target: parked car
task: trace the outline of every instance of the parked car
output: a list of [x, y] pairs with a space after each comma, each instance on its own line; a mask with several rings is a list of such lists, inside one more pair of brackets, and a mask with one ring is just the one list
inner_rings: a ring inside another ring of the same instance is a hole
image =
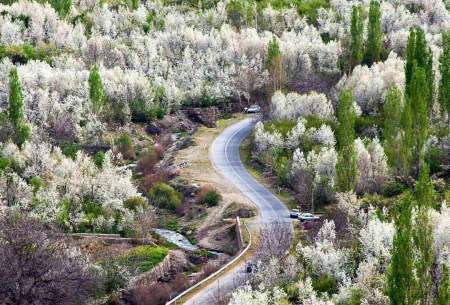
[[254, 104], [249, 107], [244, 108], [244, 112], [249, 113], [259, 113], [261, 111], [261, 107], [258, 105]]
[[292, 209], [290, 213], [290, 218], [300, 218], [298, 217], [302, 214], [301, 213], [299, 209]]
[[320, 220], [320, 217], [314, 215], [310, 213], [301, 213], [298, 218], [302, 222], [315, 222]]

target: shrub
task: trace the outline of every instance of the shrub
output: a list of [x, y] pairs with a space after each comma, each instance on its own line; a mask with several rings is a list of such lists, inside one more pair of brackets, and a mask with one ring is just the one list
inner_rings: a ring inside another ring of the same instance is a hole
[[124, 207], [130, 210], [135, 211], [137, 211], [141, 206], [144, 210], [147, 206], [147, 205], [144, 199], [144, 198], [137, 196], [133, 197], [132, 197], [124, 201]]
[[115, 262], [103, 262], [100, 266], [102, 267], [103, 273], [103, 281], [105, 292], [109, 294], [120, 289], [125, 287], [128, 281], [127, 273], [123, 269], [120, 265]]
[[116, 144], [117, 149], [125, 159], [134, 159], [135, 157], [135, 153], [131, 137], [128, 134], [124, 133], [119, 138], [114, 141], [115, 146]]
[[138, 170], [145, 176], [146, 175], [152, 173], [154, 167], [161, 157], [160, 153], [156, 150], [154, 146], [149, 146], [140, 156], [137, 165]]
[[217, 192], [218, 191], [214, 189], [209, 187], [204, 187], [200, 192], [198, 198], [198, 203], [201, 204], [207, 205], [208, 207], [217, 206], [222, 199], [222, 198], [221, 194]]
[[105, 153], [103, 151], [99, 151], [94, 155], [93, 160], [95, 164], [98, 168], [101, 168], [103, 165], [105, 158]]
[[76, 157], [77, 152], [81, 149], [81, 145], [76, 143], [63, 143], [61, 146], [61, 150], [64, 155], [73, 159], [77, 158]]
[[318, 292], [327, 293], [332, 294], [337, 293], [337, 284], [336, 280], [330, 275], [328, 274], [324, 274], [319, 277], [314, 279], [313, 278], [312, 284], [313, 288]]
[[170, 186], [164, 183], [157, 183], [148, 191], [148, 197], [151, 203], [161, 208], [168, 209], [174, 211], [180, 206], [181, 202], [181, 194], [179, 193]]

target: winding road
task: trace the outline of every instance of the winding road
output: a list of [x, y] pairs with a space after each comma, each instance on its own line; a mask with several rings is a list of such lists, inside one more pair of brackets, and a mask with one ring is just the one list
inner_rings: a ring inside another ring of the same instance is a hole
[[[280, 221], [289, 221], [289, 211], [281, 201], [266, 188], [254, 179], [246, 170], [240, 159], [240, 146], [242, 142], [251, 132], [256, 122], [253, 117], [249, 117], [225, 129], [215, 140], [211, 146], [209, 152], [209, 157], [216, 170], [235, 185], [240, 191], [254, 203], [259, 212], [261, 223], [269, 223], [275, 220]], [[216, 280], [203, 288], [186, 302], [183, 304], [190, 305], [209, 305], [209, 301], [212, 296], [216, 295], [218, 289], [226, 289], [232, 287], [237, 281], [239, 277], [245, 275], [243, 263], [231, 270], [232, 271], [225, 272]]]

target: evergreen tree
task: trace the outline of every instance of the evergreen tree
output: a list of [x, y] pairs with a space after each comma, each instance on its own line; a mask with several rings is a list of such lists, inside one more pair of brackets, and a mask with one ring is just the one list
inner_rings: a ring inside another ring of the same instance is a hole
[[24, 118], [24, 107], [22, 91], [17, 69], [15, 67], [10, 71], [9, 90], [9, 100], [8, 117], [13, 129], [13, 138], [15, 143], [20, 146], [29, 139], [31, 132], [29, 126], [25, 123]]
[[351, 33], [351, 46], [350, 44], [351, 52], [351, 58], [350, 62], [352, 68], [357, 65], [358, 65], [362, 62], [364, 54], [363, 48], [364, 48], [363, 42], [364, 26], [363, 21], [362, 10], [361, 6], [354, 5], [352, 9], [350, 33]]
[[407, 43], [406, 53], [405, 74], [405, 96], [409, 96], [410, 85], [413, 73], [413, 70], [416, 64], [415, 61], [415, 52], [416, 38], [416, 34], [415, 30], [411, 29], [409, 35]]
[[449, 31], [442, 33], [442, 41], [443, 49], [442, 53], [439, 58], [440, 66], [440, 71], [441, 77], [439, 85], [439, 94], [438, 99], [441, 106], [442, 113], [447, 113], [450, 119], [450, 29]]
[[431, 304], [432, 296], [431, 297], [432, 285], [432, 271], [434, 258], [433, 247], [433, 229], [431, 221], [430, 211], [434, 203], [435, 197], [434, 187], [429, 176], [429, 166], [425, 163], [421, 165], [418, 182], [416, 184], [416, 191], [415, 196], [417, 212], [414, 230], [414, 241], [417, 251], [415, 263], [415, 267], [417, 276], [417, 298], [422, 305], [427, 305]]
[[337, 133], [338, 139], [338, 146], [339, 152], [337, 166], [337, 185], [339, 190], [343, 192], [354, 190], [357, 180], [357, 173], [356, 156], [354, 144], [355, 134], [355, 124], [356, 116], [351, 91], [345, 89], [341, 94], [338, 109], [338, 118], [339, 124]]
[[380, 4], [377, 0], [372, 0], [370, 3], [369, 14], [368, 37], [367, 43], [366, 58], [368, 64], [371, 65], [375, 62], [379, 61], [381, 57], [382, 45], [381, 15]]
[[401, 168], [400, 159], [400, 145], [399, 141], [400, 129], [400, 125], [402, 110], [401, 92], [398, 88], [394, 86], [389, 89], [387, 94], [385, 100], [383, 111], [383, 125], [384, 147], [386, 155], [388, 159], [388, 164], [397, 171]]
[[393, 243], [392, 256], [387, 277], [387, 294], [390, 300], [391, 305], [415, 305], [415, 285], [413, 267], [414, 264], [412, 238], [412, 196], [410, 192], [407, 192], [398, 204], [395, 214], [395, 233]]
[[64, 17], [70, 12], [70, 9], [72, 4], [72, 0], [51, 0], [49, 1], [51, 5], [59, 15], [59, 16]]
[[437, 304], [440, 305], [450, 305], [450, 280], [449, 271], [448, 267], [444, 264], [442, 267], [442, 271], [441, 276], [440, 283], [439, 287]]
[[269, 43], [268, 47], [267, 64], [271, 79], [271, 89], [272, 93], [282, 88], [282, 75], [283, 71], [282, 62], [282, 56], [277, 39], [273, 36], [271, 41]]
[[104, 104], [105, 100], [105, 95], [100, 75], [98, 65], [94, 65], [91, 69], [88, 82], [89, 82], [89, 89], [90, 97], [93, 109], [95, 113], [99, 113], [101, 110]]

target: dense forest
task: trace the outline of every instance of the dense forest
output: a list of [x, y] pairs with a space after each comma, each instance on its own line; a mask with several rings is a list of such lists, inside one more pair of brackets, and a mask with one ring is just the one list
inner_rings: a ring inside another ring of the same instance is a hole
[[[200, 229], [225, 199], [221, 189], [181, 179], [172, 155], [189, 145], [199, 123], [191, 115], [210, 111], [218, 118], [228, 118], [251, 104], [259, 104], [262, 110], [248, 144], [244, 163], [263, 177], [273, 189], [290, 195], [292, 207], [321, 215], [321, 221], [310, 228], [294, 225], [295, 239], [284, 253], [259, 253], [255, 262], [258, 268], [247, 281], [214, 303], [237, 305], [417, 305], [450, 305], [450, 6], [443, 0], [229, 0], [221, 1], [161, 0], [0, 0], [0, 304], [162, 304], [194, 283], [188, 277], [199, 272], [203, 278], [224, 262], [201, 246], [191, 254], [155, 235], [154, 228], [165, 228], [184, 234], [195, 245], [203, 236]], [[142, 245], [111, 250], [111, 256], [98, 254], [107, 250], [66, 237], [86, 233], [139, 241]], [[173, 258], [187, 262], [165, 282], [134, 285], [138, 278]], [[220, 250], [230, 256], [236, 254], [235, 246], [225, 245]]]

